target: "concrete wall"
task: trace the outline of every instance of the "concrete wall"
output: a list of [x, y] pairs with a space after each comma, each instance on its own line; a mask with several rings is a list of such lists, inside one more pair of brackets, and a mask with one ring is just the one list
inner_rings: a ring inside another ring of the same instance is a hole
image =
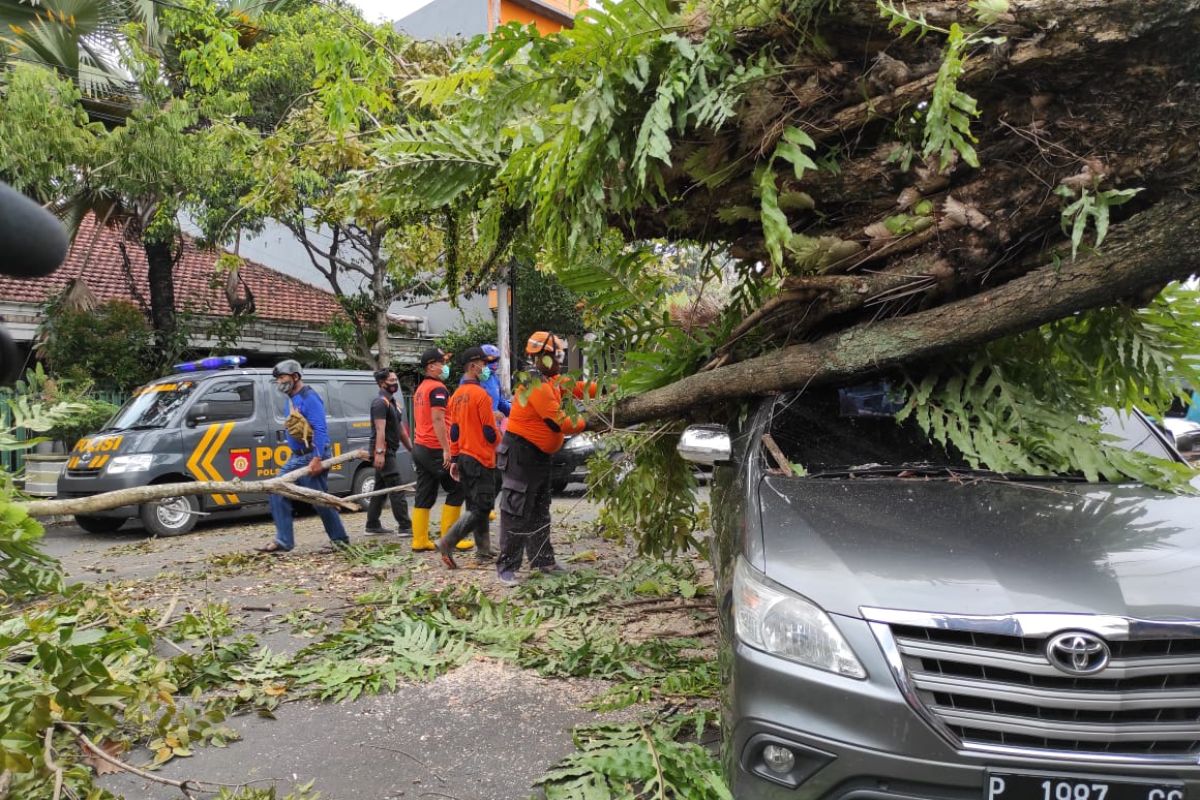
[[468, 38], [488, 32], [488, 0], [433, 0], [433, 1], [394, 23], [395, 29], [419, 40], [444, 40], [458, 38]]

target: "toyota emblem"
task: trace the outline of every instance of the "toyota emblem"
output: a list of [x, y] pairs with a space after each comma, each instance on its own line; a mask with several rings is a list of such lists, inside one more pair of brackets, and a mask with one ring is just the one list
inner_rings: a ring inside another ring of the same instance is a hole
[[1092, 675], [1100, 672], [1108, 665], [1111, 653], [1108, 644], [1096, 635], [1086, 632], [1066, 632], [1053, 637], [1046, 646], [1046, 655], [1050, 663], [1061, 672], [1074, 677]]

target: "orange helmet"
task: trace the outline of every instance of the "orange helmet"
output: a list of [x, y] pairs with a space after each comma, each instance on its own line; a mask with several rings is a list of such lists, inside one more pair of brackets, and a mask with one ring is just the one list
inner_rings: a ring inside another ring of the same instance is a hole
[[546, 353], [551, 355], [561, 363], [565, 360], [567, 348], [566, 340], [547, 331], [536, 331], [531, 335], [526, 344], [525, 351], [527, 355], [534, 357]]

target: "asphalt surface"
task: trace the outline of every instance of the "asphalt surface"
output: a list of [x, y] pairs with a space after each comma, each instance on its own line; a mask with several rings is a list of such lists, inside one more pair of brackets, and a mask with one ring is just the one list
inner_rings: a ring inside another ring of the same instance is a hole
[[[312, 781], [322, 800], [373, 800], [387, 798], [450, 798], [460, 800], [516, 800], [537, 795], [531, 784], [572, 749], [571, 728], [601, 718], [581, 706], [603, 687], [595, 682], [550, 680], [495, 662], [476, 660], [427, 684], [403, 685], [395, 692], [341, 704], [302, 701], [280, 705], [274, 720], [245, 715], [228, 722], [243, 738], [225, 748], [197, 747], [193, 756], [168, 762], [157, 774], [169, 778], [276, 787], [281, 799], [295, 787]], [[314, 553], [326, 540], [316, 517], [297, 520], [297, 550], [280, 560], [278, 571], [294, 570], [275, 587], [254, 576], [220, 575], [210, 565], [269, 541], [273, 529], [268, 516], [221, 523], [208, 521], [189, 534], [171, 539], [151, 539], [133, 523], [116, 534], [92, 535], [71, 524], [48, 527], [44, 549], [61, 559], [72, 579], [108, 583], [113, 589], [161, 606], [164, 593], [181, 593], [185, 599], [220, 599], [242, 614], [241, 631], [251, 631], [275, 651], [295, 650], [313, 641], [293, 636], [279, 618], [298, 609], [327, 613], [345, 599], [328, 590], [336, 564]], [[576, 490], [556, 499], [553, 514], [563, 525], [564, 550], [592, 546], [586, 541], [571, 545], [572, 531], [594, 518], [595, 510]], [[101, 785], [131, 800], [181, 797], [178, 790], [125, 773], [104, 778]], [[344, 516], [347, 529], [358, 542], [364, 514]], [[438, 569], [429, 559], [414, 555], [414, 569]], [[148, 763], [148, 753], [125, 756], [135, 765]]]

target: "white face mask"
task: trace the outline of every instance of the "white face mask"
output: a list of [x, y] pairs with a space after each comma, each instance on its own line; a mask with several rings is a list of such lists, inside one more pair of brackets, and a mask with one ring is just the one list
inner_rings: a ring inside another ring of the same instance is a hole
[[443, 364], [441, 368], [440, 374], [440, 378], [443, 382], [448, 379], [450, 375], [450, 368], [448, 364]]
[[294, 385], [294, 381], [284, 381], [275, 383], [277, 390], [287, 395], [291, 395]]

